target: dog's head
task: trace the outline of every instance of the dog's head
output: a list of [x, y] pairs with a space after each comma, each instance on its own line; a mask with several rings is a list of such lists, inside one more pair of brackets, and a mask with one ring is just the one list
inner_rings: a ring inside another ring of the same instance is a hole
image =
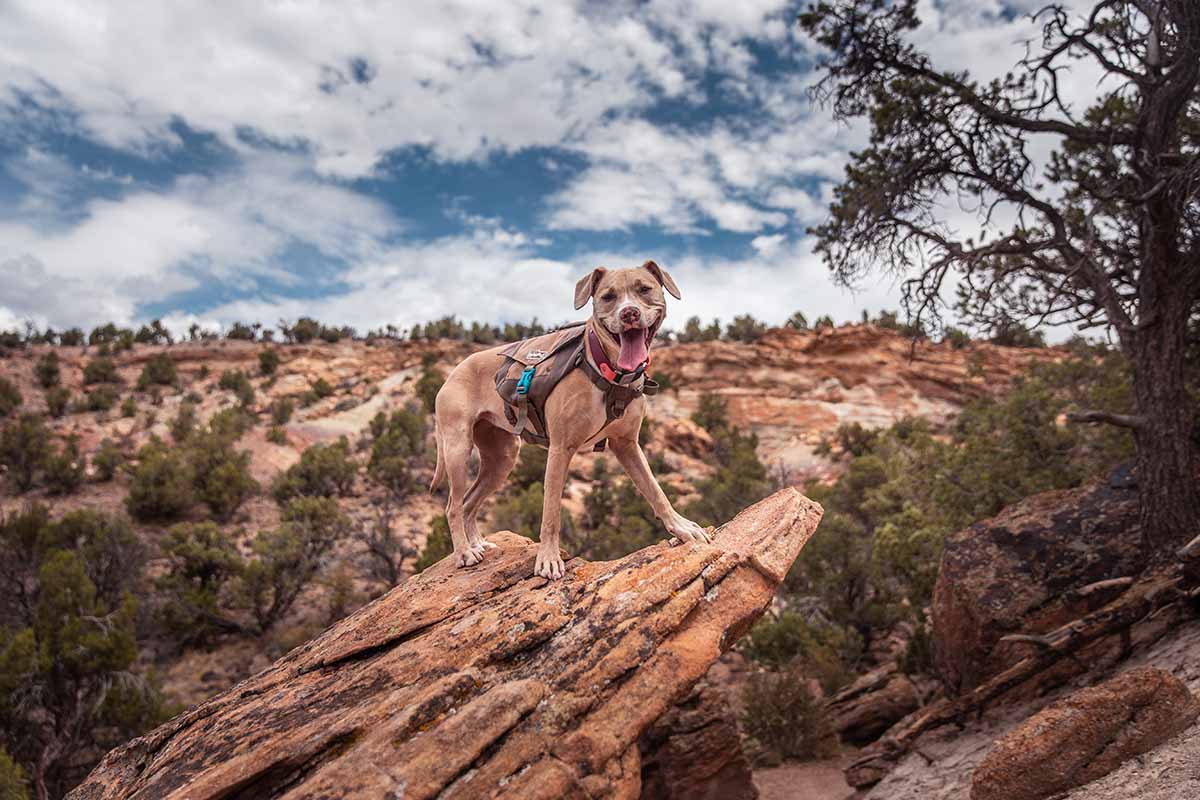
[[639, 267], [610, 270], [598, 267], [578, 282], [575, 291], [575, 309], [582, 308], [590, 298], [593, 302], [593, 321], [607, 351], [616, 353], [617, 368], [626, 371], [634, 370], [647, 359], [650, 345], [666, 316], [665, 291], [680, 300], [680, 292], [670, 275], [653, 261], [648, 261]]

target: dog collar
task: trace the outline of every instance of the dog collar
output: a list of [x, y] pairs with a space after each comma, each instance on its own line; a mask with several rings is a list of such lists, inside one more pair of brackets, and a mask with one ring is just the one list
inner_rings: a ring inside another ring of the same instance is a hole
[[595, 331], [588, 329], [588, 347], [590, 355], [598, 370], [605, 379], [614, 384], [629, 384], [642, 376], [650, 363], [650, 355], [648, 351], [647, 359], [634, 370], [626, 372], [615, 369], [607, 357]]

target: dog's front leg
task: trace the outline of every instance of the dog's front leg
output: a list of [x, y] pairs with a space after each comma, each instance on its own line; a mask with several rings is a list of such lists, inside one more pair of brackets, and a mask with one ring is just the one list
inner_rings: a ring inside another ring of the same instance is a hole
[[633, 482], [642, 497], [650, 504], [656, 515], [665, 525], [670, 534], [683, 541], [710, 542], [710, 537], [704, 528], [679, 514], [673, 507], [653, 475], [643, 450], [636, 438], [610, 438], [609, 442], [612, 451]]
[[548, 456], [544, 484], [544, 499], [540, 535], [540, 543], [537, 553], [535, 565], [535, 575], [551, 579], [561, 579], [566, 571], [560, 550], [561, 502], [568, 469], [573, 453], [560, 447], [551, 446]]

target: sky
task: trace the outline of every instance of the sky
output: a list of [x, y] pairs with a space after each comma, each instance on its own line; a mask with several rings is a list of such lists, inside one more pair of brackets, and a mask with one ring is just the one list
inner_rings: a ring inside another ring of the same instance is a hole
[[[865, 127], [838, 123], [807, 97], [820, 51], [793, 24], [802, 4], [774, 0], [627, 2], [178, 2], [143, 3], [4, 0], [0, 5], [0, 329], [30, 321], [59, 328], [163, 319], [176, 329], [308, 317], [365, 330], [455, 315], [465, 320], [562, 322], [582, 316], [571, 309], [572, 287], [591, 268], [633, 266], [652, 258], [674, 275], [684, 298], [669, 305], [667, 327], [679, 327], [688, 316], [728, 319], [744, 312], [777, 324], [796, 311], [843, 321], [899, 305], [898, 282], [886, 272], [852, 291], [834, 285], [805, 230], [822, 221], [850, 151], [866, 144]], [[1035, 31], [1025, 14], [1042, 0], [922, 0], [923, 27], [914, 34], [946, 68], [996, 75], [1012, 64]]]

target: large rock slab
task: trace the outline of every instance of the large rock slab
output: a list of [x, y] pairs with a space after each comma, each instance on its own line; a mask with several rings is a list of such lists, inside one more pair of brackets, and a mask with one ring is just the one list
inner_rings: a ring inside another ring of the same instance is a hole
[[553, 583], [531, 577], [537, 544], [507, 532], [491, 537], [498, 546], [479, 567], [463, 570], [444, 560], [342, 621], [254, 677], [107, 755], [71, 798], [387, 798], [637, 798], [640, 792], [639, 735], [684, 697], [709, 667], [759, 617], [821, 517], [821, 507], [789, 488], [752, 507], [718, 530], [713, 545], [651, 546], [614, 562], [569, 561], [569, 578]]
[[835, 730], [842, 741], [861, 746], [874, 741], [894, 724], [920, 706], [920, 697], [916, 687], [908, 676], [899, 671], [894, 661], [865, 674], [830, 699], [827, 708]]
[[1152, 749], [1188, 728], [1200, 714], [1200, 703], [1181, 681], [1160, 668], [1133, 669], [1097, 686], [1085, 688], [1041, 711], [1001, 738], [972, 775], [971, 800], [1041, 800], [1107, 775], [1128, 759]]
[[759, 796], [753, 780], [753, 773], [741, 747], [735, 712], [722, 689], [705, 679], [699, 682], [686, 699], [664, 715], [643, 734], [639, 743], [642, 783], [640, 800], [755, 800]]
[[[950, 535], [946, 541], [935, 589], [932, 610], [936, 668], [951, 691], [966, 692], [1029, 655], [1026, 647], [997, 645], [1002, 637], [1011, 633], [1034, 634], [1048, 632], [1107, 603], [1115, 594], [1102, 590], [1080, 593], [1076, 590], [1110, 579], [1138, 574], [1143, 564], [1137, 513], [1137, 492], [1120, 474], [1073, 490], [1047, 492], [1024, 499], [993, 517]], [[1112, 587], [1118, 595], [1123, 586]]]

